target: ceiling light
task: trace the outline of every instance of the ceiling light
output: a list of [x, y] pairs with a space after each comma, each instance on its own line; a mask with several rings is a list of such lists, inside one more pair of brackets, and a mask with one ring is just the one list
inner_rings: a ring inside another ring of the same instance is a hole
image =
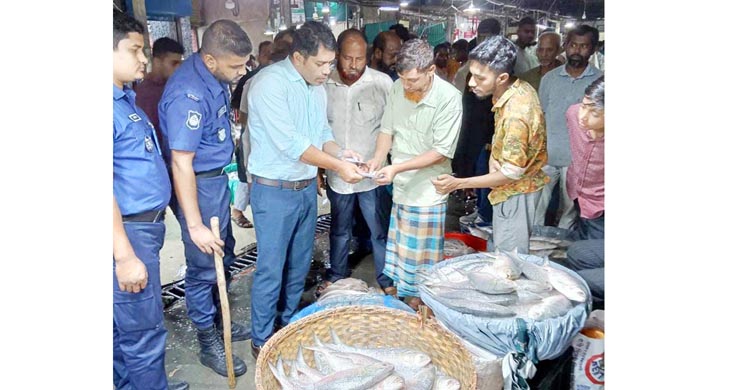
[[378, 10], [383, 11], [399, 11], [399, 7], [391, 6], [382, 6], [378, 8], [380, 9]]
[[282, 15], [281, 20], [279, 27], [279, 31], [282, 31], [287, 29], [287, 25], [286, 24], [283, 16]]
[[326, 14], [330, 13], [330, 7], [328, 3], [329, 2], [325, 2], [323, 6], [322, 7], [322, 13]]
[[472, 0], [469, 7], [463, 11], [466, 13], [468, 13], [473, 14], [478, 12], [481, 10], [478, 8], [474, 7], [473, 0]]
[[565, 25], [566, 28], [570, 28], [569, 29], [574, 27], [575, 25], [576, 24], [572, 21], [568, 21]]
[[264, 35], [274, 35], [274, 32], [271, 26], [271, 21], [270, 16], [268, 20], [267, 19], [267, 24], [266, 28], [264, 32]]
[[407, 1], [403, 1], [400, 3], [400, 7], [407, 7], [409, 4], [409, 2]]

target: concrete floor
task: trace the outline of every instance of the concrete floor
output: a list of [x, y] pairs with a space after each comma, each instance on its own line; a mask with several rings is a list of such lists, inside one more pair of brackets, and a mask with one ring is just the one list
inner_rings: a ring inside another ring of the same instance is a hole
[[[184, 299], [170, 306], [164, 313], [168, 336], [166, 348], [166, 371], [169, 379], [189, 382], [191, 390], [204, 390], [228, 388], [228, 380], [198, 362], [198, 353], [199, 349], [194, 328], [187, 315]], [[184, 263], [184, 256], [179, 227], [171, 212], [166, 218], [167, 230], [165, 243], [161, 253], [161, 277], [163, 285], [181, 279], [180, 270]], [[244, 324], [250, 324], [250, 293], [254, 268], [249, 268], [234, 276], [231, 283], [229, 296], [232, 320]], [[233, 354], [243, 360], [248, 367], [248, 372], [237, 378], [236, 390], [255, 389], [255, 360], [251, 354], [250, 340], [232, 343]], [[377, 286], [372, 256], [368, 255], [353, 265], [352, 277], [364, 280], [371, 286]], [[450, 199], [446, 221], [446, 231], [458, 231], [458, 217], [467, 213], [462, 203]], [[255, 242], [255, 229], [244, 229], [232, 224], [236, 242], [236, 253], [242, 253], [244, 248]], [[330, 204], [319, 196], [319, 215], [330, 213]], [[313, 302], [312, 288], [303, 295], [301, 307]], [[252, 221], [252, 214], [249, 208], [244, 214]]]

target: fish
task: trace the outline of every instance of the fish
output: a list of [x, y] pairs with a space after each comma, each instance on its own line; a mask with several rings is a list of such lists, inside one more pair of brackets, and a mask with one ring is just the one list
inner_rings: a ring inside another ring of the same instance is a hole
[[555, 258], [563, 259], [567, 259], [567, 250], [563, 249], [556, 249], [549, 254], [550, 257]]
[[329, 329], [333, 342], [329, 344], [323, 343], [315, 334], [313, 338], [316, 345], [321, 348], [326, 348], [334, 351], [345, 352], [363, 355], [379, 361], [387, 362], [394, 365], [396, 373], [404, 377], [408, 376], [415, 371], [431, 363], [431, 358], [423, 352], [405, 348], [389, 347], [380, 348], [360, 347], [351, 346], [343, 343], [330, 326]]
[[521, 276], [521, 270], [517, 261], [505, 252], [497, 251], [493, 255], [494, 261], [485, 269], [490, 272], [496, 273], [507, 279], [514, 280]]
[[385, 379], [374, 386], [369, 389], [371, 390], [399, 390], [406, 389], [405, 380], [401, 376], [397, 375], [391, 375]]
[[459, 381], [452, 377], [444, 374], [439, 370], [437, 370], [435, 381], [432, 388], [434, 390], [460, 390], [461, 385]]
[[488, 302], [502, 305], [506, 305], [514, 303], [518, 301], [518, 296], [512, 293], [506, 294], [496, 294], [492, 295], [483, 293], [479, 291], [471, 289], [455, 289], [438, 286], [431, 287], [431, 291], [435, 293], [437, 297], [442, 297], [450, 299], [465, 299], [483, 302]]
[[549, 292], [543, 293], [539, 293], [533, 292], [526, 290], [519, 290], [516, 292], [517, 298], [518, 296], [517, 304], [534, 304], [542, 301], [545, 297], [549, 295]]
[[549, 242], [543, 241], [530, 241], [529, 246], [529, 250], [532, 251], [555, 249], [557, 248], [557, 245]]
[[[437, 301], [454, 310], [467, 314], [485, 317], [506, 317], [516, 315], [513, 311], [504, 306], [486, 302], [478, 302], [466, 299], [451, 299], [439, 297], [434, 297]], [[431, 295], [435, 296], [432, 292]], [[428, 288], [428, 293], [430, 292]]]
[[373, 364], [340, 371], [328, 375], [313, 383], [302, 383], [289, 379], [283, 371], [283, 367], [277, 363], [276, 369], [269, 362], [269, 367], [276, 378], [284, 390], [366, 390], [376, 385], [389, 376], [393, 371], [394, 367], [388, 363], [378, 362]]
[[543, 282], [539, 282], [534, 280], [522, 278], [515, 281], [516, 291], [526, 291], [534, 293], [543, 293], [547, 292], [552, 291], [553, 287], [549, 283]]
[[554, 288], [568, 299], [572, 301], [581, 302], [586, 302], [587, 297], [585, 290], [581, 285], [579, 281], [566, 272], [558, 269], [547, 266], [545, 268], [547, 271], [549, 282]]
[[568, 312], [572, 307], [570, 300], [562, 295], [554, 295], [543, 299], [542, 302], [530, 308], [528, 312], [528, 318], [539, 321], [545, 319], [558, 317]]
[[487, 294], [507, 294], [515, 291], [515, 285], [507, 279], [505, 277], [485, 272], [472, 272], [466, 274], [471, 283], [477, 290]]
[[341, 297], [348, 296], [357, 296], [366, 295], [367, 292], [356, 291], [350, 290], [333, 290], [322, 293], [318, 299], [318, 302], [323, 302]]
[[545, 268], [541, 266], [535, 264], [529, 261], [523, 261], [521, 264], [522, 271], [525, 276], [529, 279], [541, 283], [545, 283], [550, 284], [549, 276]]
[[405, 378], [405, 388], [411, 390], [431, 390], [435, 379], [435, 367], [431, 364], [424, 367], [414, 373], [411, 377]]
[[543, 236], [531, 236], [529, 241], [545, 242], [557, 245], [558, 244], [563, 241], [562, 240], [555, 238]]
[[359, 353], [339, 351], [333, 350], [324, 346], [311, 346], [306, 348], [322, 354], [323, 359], [325, 359], [329, 367], [335, 372], [356, 367], [369, 365], [381, 361]]
[[299, 345], [297, 354], [296, 365], [297, 370], [309, 378], [315, 381], [322, 379], [325, 375], [319, 371], [312, 368], [308, 365], [304, 359], [303, 353], [301, 344]]

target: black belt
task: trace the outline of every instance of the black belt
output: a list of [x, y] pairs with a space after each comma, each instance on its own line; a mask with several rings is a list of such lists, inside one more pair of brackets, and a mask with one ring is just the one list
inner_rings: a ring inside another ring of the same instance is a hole
[[294, 181], [274, 180], [264, 178], [252, 175], [252, 182], [257, 183], [263, 185], [275, 187], [280, 187], [286, 189], [291, 189], [297, 191], [307, 188], [310, 184], [316, 181], [316, 178], [298, 181]]
[[222, 175], [223, 173], [223, 168], [218, 168], [212, 170], [200, 172], [196, 172], [195, 174], [196, 178], [210, 178]]
[[154, 223], [163, 221], [165, 214], [165, 209], [160, 210], [148, 211], [130, 215], [122, 216], [122, 222], [150, 222]]

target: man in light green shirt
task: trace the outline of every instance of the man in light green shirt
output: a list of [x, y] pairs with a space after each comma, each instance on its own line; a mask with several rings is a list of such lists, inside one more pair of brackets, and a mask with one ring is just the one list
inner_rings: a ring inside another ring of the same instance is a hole
[[[384, 273], [395, 281], [398, 297], [411, 297], [407, 303], [414, 307], [420, 304], [416, 281], [416, 273], [423, 267], [428, 268], [443, 259], [444, 230], [446, 207], [448, 195], [439, 195], [430, 181], [439, 175], [451, 173], [451, 160], [455, 152], [462, 116], [461, 94], [453, 85], [435, 76], [435, 69], [431, 46], [426, 41], [415, 39], [404, 43], [397, 57], [396, 69], [400, 77], [394, 84], [388, 95], [373, 160], [368, 161], [368, 167], [378, 185], [393, 183], [393, 205], [386, 249], [386, 264]], [[390, 151], [392, 165], [381, 168]]]

